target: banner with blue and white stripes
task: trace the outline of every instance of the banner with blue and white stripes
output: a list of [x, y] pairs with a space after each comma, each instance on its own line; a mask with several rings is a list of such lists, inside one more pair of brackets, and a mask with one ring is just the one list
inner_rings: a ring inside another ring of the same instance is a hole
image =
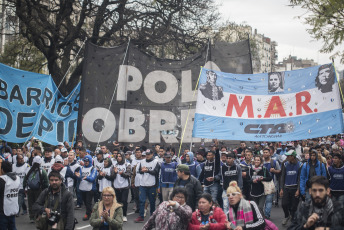
[[193, 137], [229, 140], [264, 141], [286, 141], [312, 138], [334, 134], [343, 133], [343, 124], [342, 109], [337, 79], [332, 63], [308, 68], [291, 71], [256, 74], [233, 74], [205, 69], [201, 69], [198, 90], [196, 110], [193, 131]]

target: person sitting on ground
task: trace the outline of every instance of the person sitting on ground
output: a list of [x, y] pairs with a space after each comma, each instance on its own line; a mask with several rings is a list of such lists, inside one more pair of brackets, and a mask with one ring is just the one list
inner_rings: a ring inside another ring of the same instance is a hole
[[193, 212], [191, 221], [189, 223], [188, 229], [191, 230], [207, 229], [212, 230], [222, 230], [226, 229], [226, 216], [221, 208], [216, 205], [212, 199], [212, 196], [208, 193], [203, 193], [200, 197], [199, 201], [198, 202], [198, 210], [197, 208], [195, 212]]
[[102, 200], [94, 205], [91, 216], [90, 220], [90, 224], [93, 228], [93, 230], [122, 230], [123, 222], [123, 216], [122, 205], [117, 202], [115, 192], [112, 187], [105, 187], [102, 192]]
[[246, 229], [264, 229], [265, 223], [262, 213], [255, 202], [244, 199], [241, 191], [236, 181], [232, 181], [227, 189], [227, 195], [229, 202], [229, 211], [227, 214], [228, 221], [226, 223], [226, 228], [229, 229], [241, 230]]
[[149, 219], [145, 225], [144, 224], [143, 230], [153, 229], [153, 228], [161, 230], [186, 230], [188, 226], [189, 221], [191, 220], [192, 210], [186, 203], [187, 197], [187, 193], [186, 189], [181, 187], [176, 187], [172, 192], [170, 196], [170, 201], [166, 201], [160, 204], [158, 208]]

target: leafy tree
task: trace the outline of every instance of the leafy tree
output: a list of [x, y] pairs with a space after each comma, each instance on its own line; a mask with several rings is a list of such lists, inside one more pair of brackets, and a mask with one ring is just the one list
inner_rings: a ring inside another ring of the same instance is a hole
[[6, 43], [4, 48], [4, 52], [0, 56], [0, 62], [13, 67], [28, 71], [34, 72], [43, 73], [43, 68], [46, 67], [46, 60], [42, 53], [31, 43], [29, 43], [26, 39], [21, 36], [16, 36], [13, 40]]
[[330, 53], [335, 51], [331, 57], [340, 57], [343, 64], [344, 62], [344, 50], [336, 51], [336, 49], [343, 43], [344, 39], [344, 0], [290, 0], [291, 6], [300, 6], [308, 11], [305, 17], [305, 23], [312, 27], [307, 31], [317, 40], [323, 41], [323, 45], [320, 51], [324, 53]]
[[[214, 0], [95, 0], [34, 0], [30, 1], [24, 0], [6, 0], [14, 10], [20, 22], [20, 33], [40, 51], [47, 60], [47, 67], [57, 85], [63, 78], [75, 57], [83, 42], [86, 38], [94, 44], [102, 46], [112, 46], [127, 42], [130, 36], [131, 43], [148, 52], [160, 47], [175, 47], [169, 52], [173, 52], [177, 58], [193, 52], [206, 43], [208, 32], [219, 19]], [[69, 81], [65, 81], [60, 90], [65, 93], [69, 93], [79, 80], [82, 72], [82, 52], [78, 57], [71, 71]], [[167, 52], [160, 52], [161, 57]]]

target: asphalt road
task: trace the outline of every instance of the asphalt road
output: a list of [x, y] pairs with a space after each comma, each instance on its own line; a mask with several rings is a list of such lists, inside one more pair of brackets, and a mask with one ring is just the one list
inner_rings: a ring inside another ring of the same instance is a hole
[[[133, 203], [128, 204], [128, 215], [127, 213], [128, 222], [124, 222], [123, 229], [130, 230], [134, 230], [141, 229], [143, 225], [143, 223], [136, 223], [135, 224], [134, 219], [138, 217], [138, 214], [134, 213], [133, 207]], [[281, 223], [284, 218], [283, 210], [282, 209], [280, 204], [280, 207], [272, 207], [271, 214], [271, 221], [275, 223], [279, 229], [288, 229], [285, 227], [283, 227]], [[18, 230], [30, 230], [35, 229], [35, 225], [34, 224], [29, 222], [29, 218], [28, 215], [20, 215], [16, 220], [16, 225]], [[75, 210], [75, 215], [79, 223], [77, 224], [75, 229], [79, 230], [81, 229], [86, 230], [90, 230], [93, 228], [89, 225], [89, 221], [83, 221], [82, 218], [85, 214], [85, 210], [84, 205], [81, 210]], [[145, 219], [147, 221], [149, 217], [149, 211]]]

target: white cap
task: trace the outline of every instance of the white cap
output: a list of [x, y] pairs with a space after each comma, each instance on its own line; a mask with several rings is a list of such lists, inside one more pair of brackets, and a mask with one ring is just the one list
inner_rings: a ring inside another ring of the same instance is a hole
[[142, 156], [146, 156], [146, 151], [143, 151], [142, 154]]
[[55, 162], [57, 163], [60, 162], [58, 163], [63, 163], [63, 160], [61, 156], [59, 155], [58, 154], [55, 158]]
[[62, 147], [61, 152], [67, 152], [67, 149], [65, 148], [63, 148]]
[[65, 145], [61, 142], [58, 142], [58, 146], [63, 146]]
[[38, 163], [40, 166], [42, 162], [42, 158], [39, 156], [35, 156], [32, 162], [32, 164], [37, 163]]

